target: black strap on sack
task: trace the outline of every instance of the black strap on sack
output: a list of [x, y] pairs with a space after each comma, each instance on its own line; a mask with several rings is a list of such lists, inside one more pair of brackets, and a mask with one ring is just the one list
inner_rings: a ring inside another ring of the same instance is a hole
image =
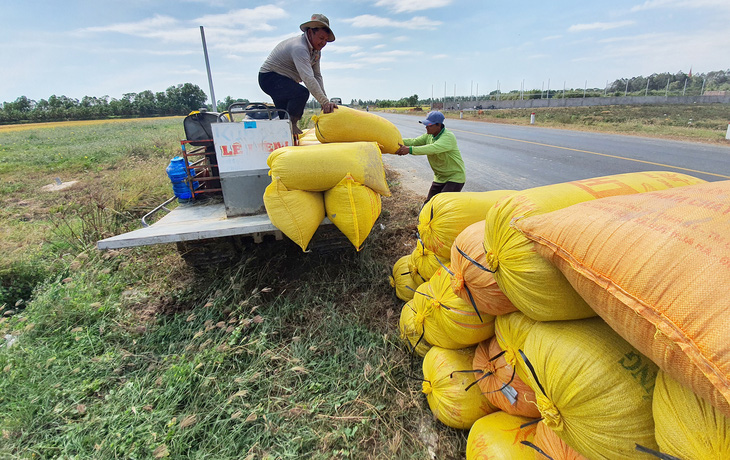
[[543, 387], [539, 381], [533, 366], [528, 359], [524, 353], [520, 348], [519, 350], [518, 350], [523, 360], [527, 366], [531, 373], [534, 379], [543, 395], [547, 397], [547, 396]]
[[662, 453], [646, 447], [642, 446], [638, 444], [635, 444], [635, 450], [641, 452], [649, 454], [663, 460], [681, 460], [680, 458], [667, 454]]
[[472, 258], [461, 249], [457, 246], [456, 247], [457, 251], [468, 261], [481, 270], [484, 271], [491, 273], [495, 273], [496, 272], [489, 269], [482, 265]]
[[[501, 391], [508, 386], [509, 386], [514, 379], [515, 374], [515, 370], [513, 367], [513, 372], [509, 382], [505, 383], [501, 388], [487, 393], [493, 393]], [[466, 390], [483, 379], [493, 374], [492, 372], [488, 372], [467, 387]], [[488, 362], [491, 362], [499, 358], [504, 355], [505, 351], [504, 350], [489, 359]]]
[[[546, 459], [551, 460], [555, 460], [547, 454], [540, 448], [534, 444], [528, 441], [520, 441], [520, 443], [533, 449], [538, 453], [545, 457]], [[526, 425], [524, 425], [519, 428], [521, 428]], [[529, 422], [532, 423], [534, 422]]]

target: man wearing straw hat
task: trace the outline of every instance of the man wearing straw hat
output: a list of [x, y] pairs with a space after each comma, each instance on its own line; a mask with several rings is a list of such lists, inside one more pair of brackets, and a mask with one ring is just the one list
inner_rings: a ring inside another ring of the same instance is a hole
[[[301, 24], [300, 28], [304, 33], [300, 36], [287, 39], [279, 43], [270, 54], [261, 67], [258, 78], [261, 89], [266, 93], [271, 96], [277, 109], [286, 109], [291, 118], [295, 134], [303, 133], [297, 125], [303, 114], [306, 103], [311, 95], [321, 104], [324, 113], [331, 113], [337, 105], [329, 101], [325, 92], [320, 67], [321, 50], [326, 44], [335, 40], [335, 36], [330, 28], [328, 18], [321, 14], [313, 14], [310, 20]], [[302, 81], [304, 86], [300, 85]]]

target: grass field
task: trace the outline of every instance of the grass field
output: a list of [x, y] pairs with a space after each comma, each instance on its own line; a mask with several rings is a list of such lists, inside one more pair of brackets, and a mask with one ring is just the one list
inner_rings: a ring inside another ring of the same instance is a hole
[[[364, 458], [424, 458], [431, 449], [441, 458], [461, 458], [467, 434], [443, 427], [433, 419], [420, 392], [419, 361], [410, 357], [398, 338], [397, 323], [401, 305], [387, 281], [394, 259], [411, 251], [418, 203], [390, 176], [393, 197], [385, 199], [381, 223], [362, 252], [319, 257], [285, 244], [259, 247], [234, 266], [196, 273], [186, 267], [172, 244], [99, 253], [93, 246], [98, 238], [135, 227], [141, 214], [171, 195], [164, 169], [183, 136], [181, 118], [26, 127], [22, 130], [0, 130], [0, 184], [3, 189], [2, 295], [0, 316], [0, 458]], [[58, 177], [73, 186], [60, 190], [43, 190]]]
[[[398, 336], [398, 318], [403, 302], [396, 298], [387, 279], [394, 261], [412, 251], [420, 199], [400, 185], [398, 176], [387, 173], [393, 196], [383, 199], [383, 212], [363, 251], [325, 256], [306, 254], [287, 243], [258, 246], [236, 265], [203, 272], [190, 271], [171, 244], [99, 253], [93, 245], [98, 239], [137, 227], [139, 217], [172, 194], [163, 168], [179, 152], [183, 118], [171, 118], [0, 127], [0, 252], [0, 458], [383, 458], [463, 458], [467, 432], [450, 429], [434, 420], [422, 394], [420, 360], [410, 355]], [[630, 130], [604, 114], [603, 121], [583, 126], [592, 129]], [[707, 127], [707, 142], [718, 136], [719, 127]]]

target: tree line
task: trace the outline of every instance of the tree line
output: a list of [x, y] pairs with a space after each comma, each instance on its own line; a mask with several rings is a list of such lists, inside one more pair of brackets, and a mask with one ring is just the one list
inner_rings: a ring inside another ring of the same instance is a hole
[[84, 96], [81, 100], [64, 96], [53, 95], [46, 99], [36, 101], [23, 96], [19, 97], [13, 102], [4, 102], [0, 108], [0, 124], [27, 122], [42, 122], [72, 120], [100, 119], [117, 117], [122, 118], [185, 115], [206, 105], [207, 95], [199, 86], [189, 83], [169, 87], [165, 92], [154, 92], [147, 90], [137, 93], [124, 93], [121, 99], [105, 97]]
[[608, 82], [604, 88], [566, 88], [553, 86], [521, 91], [513, 90], [506, 92], [495, 90], [483, 95], [447, 96], [445, 98], [421, 99], [416, 95], [395, 100], [372, 100], [352, 99], [351, 105], [360, 107], [369, 106], [382, 108], [397, 107], [411, 107], [419, 105], [429, 105], [433, 102], [451, 101], [462, 102], [464, 107], [469, 107], [469, 102], [474, 101], [554, 98], [608, 97], [625, 96], [695, 96], [704, 94], [708, 91], [730, 91], [730, 69], [697, 74], [685, 73], [681, 71], [673, 74], [668, 72], [656, 73], [646, 77], [642, 76], [617, 79], [612, 82]]

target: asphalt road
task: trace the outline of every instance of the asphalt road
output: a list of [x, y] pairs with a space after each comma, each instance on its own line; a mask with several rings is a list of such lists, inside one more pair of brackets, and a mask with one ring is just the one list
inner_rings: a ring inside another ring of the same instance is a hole
[[[730, 180], [730, 143], [722, 145], [665, 140], [642, 137], [542, 128], [538, 125], [518, 126], [451, 119], [447, 119], [445, 125], [454, 132], [465, 163], [467, 180], [463, 191], [483, 191], [503, 189], [517, 190], [587, 178], [641, 171], [676, 171], [709, 181]], [[385, 164], [401, 173], [401, 182], [419, 193], [426, 194], [432, 180], [432, 172], [425, 157], [383, 155]], [[415, 137], [425, 133], [425, 128], [418, 121], [420, 117], [379, 112], [378, 114], [394, 123], [405, 137]]]

